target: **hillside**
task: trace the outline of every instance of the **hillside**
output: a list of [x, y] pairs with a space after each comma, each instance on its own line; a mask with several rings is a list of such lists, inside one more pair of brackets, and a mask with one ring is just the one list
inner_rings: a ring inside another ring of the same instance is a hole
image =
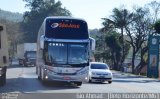
[[9, 11], [5, 11], [0, 9], [0, 19], [4, 19], [15, 22], [19, 22], [23, 20], [23, 14], [10, 12]]

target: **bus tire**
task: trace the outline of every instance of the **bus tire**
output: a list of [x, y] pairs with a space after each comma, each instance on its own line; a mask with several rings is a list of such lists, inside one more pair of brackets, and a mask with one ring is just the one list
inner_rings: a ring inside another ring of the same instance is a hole
[[6, 83], [6, 73], [2, 74], [2, 76], [0, 78], [0, 86], [4, 86]]
[[93, 82], [91, 81], [93, 80], [89, 79], [89, 83]]
[[82, 82], [76, 82], [74, 83], [78, 86], [81, 86], [82, 84]]
[[108, 81], [109, 84], [113, 83], [111, 82], [113, 81]]
[[38, 71], [38, 67], [37, 70], [38, 79], [41, 80], [41, 73], [42, 72]]
[[38, 74], [38, 80], [41, 80], [41, 78]]

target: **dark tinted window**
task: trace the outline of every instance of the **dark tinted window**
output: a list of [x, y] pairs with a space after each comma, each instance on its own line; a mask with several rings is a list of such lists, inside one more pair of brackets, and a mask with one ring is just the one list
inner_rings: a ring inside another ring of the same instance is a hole
[[27, 57], [32, 58], [36, 58], [36, 52], [29, 52], [31, 53], [27, 53]]
[[87, 23], [85, 21], [72, 19], [47, 19], [46, 22], [46, 29], [45, 34], [47, 38], [51, 38], [64, 39], [88, 39], [89, 35], [88, 34], [88, 30]]
[[1, 42], [2, 44], [1, 37], [1, 30], [0, 33], [0, 49], [1, 47]]
[[30, 58], [36, 58], [36, 51], [26, 51], [25, 53], [25, 57]]
[[69, 55], [68, 59], [70, 64], [72, 64], [79, 63], [77, 64], [82, 63], [87, 63], [88, 61], [88, 49], [87, 51], [88, 47], [87, 46], [89, 45], [85, 44], [69, 44], [68, 46], [69, 50], [69, 54], [68, 57]]
[[0, 49], [1, 47], [1, 41], [2, 43], [1, 38], [1, 32], [3, 29], [2, 25], [1, 27], [0, 25]]
[[53, 43], [48, 43], [46, 46], [45, 56], [45, 60], [48, 65], [48, 63], [52, 64], [57, 63], [62, 64], [66, 64], [67, 62], [67, 44], [63, 43], [55, 43], [51, 42]]
[[91, 69], [109, 69], [107, 65], [105, 64], [98, 64], [94, 63], [96, 64], [91, 64]]

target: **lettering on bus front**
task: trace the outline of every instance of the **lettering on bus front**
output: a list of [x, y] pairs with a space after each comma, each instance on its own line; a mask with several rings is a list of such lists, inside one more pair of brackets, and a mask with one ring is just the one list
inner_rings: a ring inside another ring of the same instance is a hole
[[54, 23], [50, 25], [52, 26], [50, 27], [55, 28], [73, 28], [77, 29], [75, 28], [79, 29], [80, 27], [80, 25], [78, 24], [73, 24], [69, 23], [71, 24], [63, 23]]

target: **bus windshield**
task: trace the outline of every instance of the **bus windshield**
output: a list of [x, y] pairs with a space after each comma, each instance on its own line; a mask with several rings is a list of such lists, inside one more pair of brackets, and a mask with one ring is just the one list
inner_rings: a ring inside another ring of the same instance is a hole
[[58, 43], [48, 43], [48, 49], [47, 47], [48, 50], [46, 52], [47, 55], [48, 53], [46, 61], [49, 61], [47, 62], [54, 64], [52, 63], [57, 63], [66, 64], [67, 62], [67, 45], [66, 44]]
[[69, 53], [68, 58], [68, 63], [71, 64], [76, 64], [79, 63], [77, 64], [86, 63], [88, 62], [87, 57], [88, 57], [87, 46], [86, 44], [69, 44], [69, 51], [68, 55]]
[[45, 59], [46, 63], [55, 64], [83, 64], [88, 63], [87, 57], [89, 57], [88, 55], [87, 46], [88, 48], [87, 44], [74, 44], [58, 43], [48, 43], [48, 46], [46, 46], [45, 57]]

